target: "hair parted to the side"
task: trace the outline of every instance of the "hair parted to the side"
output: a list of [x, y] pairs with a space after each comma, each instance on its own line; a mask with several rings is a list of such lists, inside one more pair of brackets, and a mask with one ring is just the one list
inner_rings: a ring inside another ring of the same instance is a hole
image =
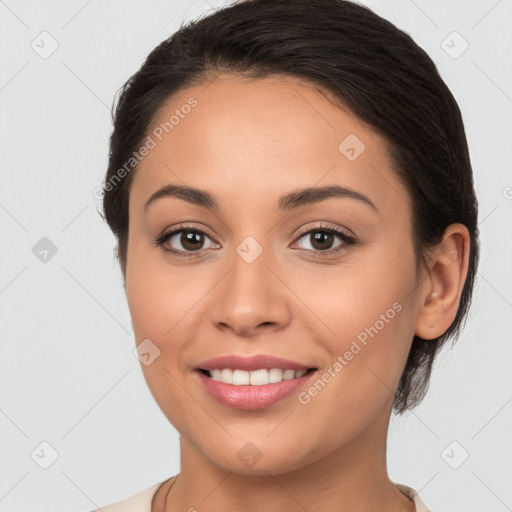
[[[399, 415], [421, 402], [428, 389], [432, 364], [438, 351], [449, 338], [456, 340], [465, 321], [470, 303], [479, 255], [477, 205], [464, 126], [458, 105], [429, 56], [404, 32], [366, 7], [346, 0], [242, 0], [203, 17], [182, 25], [178, 31], [151, 51], [143, 65], [120, 89], [113, 118], [108, 167], [105, 183], [112, 179], [140, 146], [159, 110], [168, 98], [189, 86], [205, 84], [220, 72], [253, 79], [274, 76], [299, 78], [330, 94], [340, 105], [367, 123], [386, 140], [395, 171], [409, 192], [413, 211], [413, 239], [418, 262], [422, 261], [426, 250], [440, 241], [446, 228], [453, 223], [465, 224], [470, 234], [469, 268], [456, 316], [450, 328], [439, 338], [427, 340], [415, 336], [393, 403], [393, 411]], [[129, 218], [127, 202], [136, 165], [119, 183], [104, 189], [103, 210], [105, 218], [117, 239], [119, 260], [125, 277]]]

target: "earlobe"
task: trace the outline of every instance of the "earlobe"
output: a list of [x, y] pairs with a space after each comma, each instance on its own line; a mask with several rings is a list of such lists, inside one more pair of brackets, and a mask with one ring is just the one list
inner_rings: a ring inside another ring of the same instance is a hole
[[445, 333], [452, 323], [456, 315], [467, 274], [469, 261], [470, 239], [468, 230], [463, 224], [452, 224], [446, 229], [442, 240], [439, 245], [435, 247], [429, 255], [429, 270], [423, 282], [415, 330], [416, 335], [424, 339], [434, 339]]

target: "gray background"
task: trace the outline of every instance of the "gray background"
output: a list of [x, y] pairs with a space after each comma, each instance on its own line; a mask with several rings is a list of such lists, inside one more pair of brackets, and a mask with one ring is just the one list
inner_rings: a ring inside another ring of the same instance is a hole
[[[116, 90], [141, 65], [148, 52], [177, 29], [182, 21], [226, 3], [217, 1], [34, 1], [0, 0], [0, 54], [1, 160], [0, 217], [2, 249], [0, 253], [1, 398], [0, 411], [0, 511], [84, 511], [125, 498], [179, 472], [178, 435], [154, 402], [132, 350], [135, 345], [120, 272], [113, 256], [114, 239], [97, 212], [92, 190], [101, 183], [106, 168], [108, 139], [111, 130], [110, 109]], [[479, 200], [482, 257], [472, 310], [464, 333], [453, 349], [448, 345], [437, 360], [429, 393], [420, 407], [390, 425], [388, 462], [391, 479], [415, 487], [433, 512], [453, 510], [499, 512], [512, 509], [512, 378], [511, 374], [512, 282], [512, 204], [511, 143], [512, 83], [511, 48], [512, 1], [370, 0], [363, 2], [410, 34], [431, 56], [460, 105], [465, 122]], [[59, 456], [50, 466], [52, 449], [41, 442], [49, 443]], [[53, 44], [59, 47], [49, 56]]]

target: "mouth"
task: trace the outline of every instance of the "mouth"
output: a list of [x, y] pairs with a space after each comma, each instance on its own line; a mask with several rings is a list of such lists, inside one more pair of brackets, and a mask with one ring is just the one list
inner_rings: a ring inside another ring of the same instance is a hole
[[260, 386], [279, 383], [283, 381], [294, 380], [310, 374], [318, 370], [315, 366], [311, 368], [298, 370], [277, 368], [265, 369], [264, 368], [251, 371], [225, 368], [208, 370], [199, 368], [198, 371], [210, 379], [222, 383], [237, 386]]
[[194, 371], [207, 394], [217, 402], [228, 408], [242, 410], [253, 411], [267, 408], [296, 393], [306, 386], [308, 382], [317, 371], [317, 367], [297, 370], [284, 370], [275, 368], [250, 371], [225, 369], [198, 369]]

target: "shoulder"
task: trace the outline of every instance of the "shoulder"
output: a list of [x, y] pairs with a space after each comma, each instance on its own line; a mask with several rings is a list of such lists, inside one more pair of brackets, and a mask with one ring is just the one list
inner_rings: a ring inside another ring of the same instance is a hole
[[417, 491], [410, 487], [399, 483], [393, 482], [396, 487], [404, 494], [413, 500], [416, 508], [416, 512], [432, 512], [425, 504], [421, 499]]
[[107, 505], [101, 507], [89, 512], [151, 512], [151, 505], [153, 497], [159, 488], [162, 485], [170, 479], [165, 480], [157, 483], [123, 500]]

